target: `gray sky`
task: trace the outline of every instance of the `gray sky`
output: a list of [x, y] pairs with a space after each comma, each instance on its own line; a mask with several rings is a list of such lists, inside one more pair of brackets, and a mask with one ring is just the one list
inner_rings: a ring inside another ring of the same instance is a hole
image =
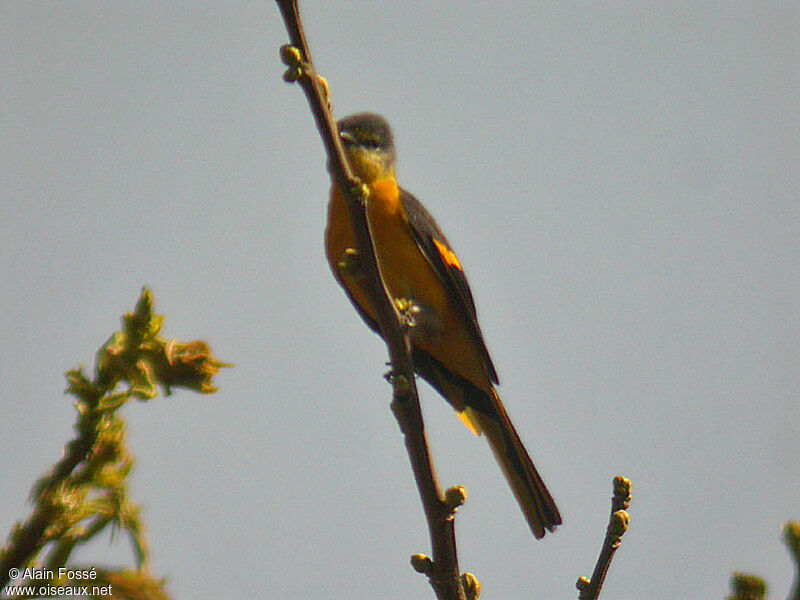
[[[722, 598], [734, 568], [764, 575], [775, 599], [787, 596], [793, 569], [779, 536], [783, 521], [800, 518], [799, 297], [800, 11], [795, 3], [718, 2], [618, 3], [307, 2], [302, 3], [313, 55], [331, 86], [337, 116], [368, 109], [384, 114], [395, 126], [401, 183], [426, 203], [450, 238], [468, 272], [506, 406], [562, 510], [565, 525], [543, 541], [534, 541], [485, 443], [468, 433], [437, 394], [423, 386], [423, 405], [441, 481], [466, 485], [470, 495], [456, 522], [461, 566], [483, 582], [483, 597], [576, 597], [576, 577], [590, 574], [605, 531], [613, 475], [624, 474], [633, 480], [632, 524], [607, 580], [606, 597]], [[145, 506], [154, 574], [167, 577], [175, 598], [263, 597], [267, 598], [432, 597], [427, 582], [408, 567], [409, 554], [429, 551], [427, 531], [384, 380], [385, 347], [361, 322], [327, 270], [322, 243], [328, 185], [323, 150], [301, 90], [282, 83], [278, 48], [287, 38], [273, 3], [0, 3], [0, 224], [0, 375], [1, 537], [27, 510], [30, 484], [59, 457], [75, 418], [62, 373], [77, 364], [92, 365], [94, 353], [131, 309], [143, 284], [151, 285], [169, 337], [207, 339], [220, 357], [237, 365], [219, 376], [220, 393], [205, 397], [184, 393], [125, 408], [136, 459], [132, 495]], [[128, 561], [128, 547], [101, 543], [79, 557], [92, 565]]]

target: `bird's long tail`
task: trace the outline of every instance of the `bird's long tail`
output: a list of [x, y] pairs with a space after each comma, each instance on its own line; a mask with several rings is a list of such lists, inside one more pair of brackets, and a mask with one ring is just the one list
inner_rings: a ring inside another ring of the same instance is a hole
[[539, 474], [509, 418], [496, 391], [491, 388], [491, 403], [494, 409], [495, 415], [489, 416], [479, 411], [473, 411], [471, 416], [476, 417], [509, 484], [535, 537], [542, 538], [545, 534], [545, 530], [553, 531], [562, 521], [558, 508]]

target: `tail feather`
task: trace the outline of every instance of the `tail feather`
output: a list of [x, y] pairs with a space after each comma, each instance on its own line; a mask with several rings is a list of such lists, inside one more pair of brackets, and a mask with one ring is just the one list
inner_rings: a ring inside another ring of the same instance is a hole
[[485, 434], [495, 456], [514, 494], [534, 535], [538, 538], [544, 537], [546, 531], [553, 531], [562, 521], [559, 511], [512, 424], [494, 388], [481, 388], [455, 374], [423, 352], [415, 348], [414, 363], [418, 371], [455, 409], [460, 420], [476, 435]]
[[496, 392], [492, 388], [491, 393], [495, 415], [489, 416], [481, 412], [475, 411], [482, 431], [485, 435], [498, 462], [518, 502], [535, 537], [542, 538], [545, 534], [545, 530], [552, 531], [563, 522], [558, 509], [544, 482], [535, 467], [522, 442], [511, 422]]

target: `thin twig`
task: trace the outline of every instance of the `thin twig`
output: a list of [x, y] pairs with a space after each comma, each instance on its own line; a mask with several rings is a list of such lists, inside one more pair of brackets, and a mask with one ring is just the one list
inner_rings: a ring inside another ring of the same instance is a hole
[[399, 317], [380, 277], [365, 212], [365, 193], [360, 183], [353, 175], [346, 160], [324, 90], [314, 69], [300, 18], [296, 0], [277, 0], [291, 43], [299, 52], [299, 62], [290, 64], [289, 79], [296, 79], [305, 92], [328, 155], [332, 177], [348, 201], [349, 215], [358, 246], [357, 250], [364, 276], [363, 286], [377, 314], [377, 320], [390, 357], [394, 390], [392, 408], [401, 428], [428, 524], [432, 547], [433, 562], [427, 574], [438, 598], [465, 600], [464, 592], [459, 576], [453, 519], [453, 508], [446, 503], [434, 471], [425, 434], [417, 392], [408, 338], [402, 330]]
[[784, 540], [795, 564], [796, 573], [792, 591], [787, 600], [800, 600], [800, 521], [786, 522], [783, 530]]
[[577, 584], [579, 591], [579, 600], [597, 600], [614, 554], [621, 543], [622, 536], [627, 530], [629, 523], [629, 517], [627, 511], [630, 501], [630, 481], [623, 477], [619, 476], [614, 478], [614, 494], [612, 498], [611, 514], [605, 540], [590, 580], [584, 577], [579, 578]]
[[47, 542], [45, 531], [52, 523], [53, 518], [49, 511], [42, 505], [38, 505], [36, 509], [25, 524], [14, 531], [11, 537], [9, 546], [0, 559], [0, 588], [4, 588], [10, 581], [12, 568], [22, 568], [32, 556], [36, 555]]
[[89, 414], [78, 426], [79, 435], [66, 445], [64, 456], [54, 467], [50, 475], [45, 478], [43, 488], [35, 490], [36, 508], [27, 521], [17, 526], [10, 537], [9, 543], [0, 553], [0, 589], [10, 582], [9, 572], [14, 567], [18, 568], [24, 565], [42, 549], [51, 539], [45, 532], [54, 524], [61, 512], [55, 491], [85, 459], [97, 440], [98, 430], [95, 425], [98, 417]]
[[[75, 397], [78, 415], [75, 438], [66, 445], [63, 458], [34, 487], [32, 494], [35, 506], [30, 517], [13, 528], [6, 545], [0, 548], [0, 590], [12, 579], [12, 571], [37, 566], [37, 555], [49, 544], [53, 544], [48, 565], [62, 566], [78, 543], [86, 542], [111, 523], [117, 524], [130, 534], [137, 553], [137, 566], [142, 573], [146, 564], [146, 549], [138, 516], [126, 499], [124, 482], [132, 464], [122, 444], [124, 428], [115, 411], [132, 398], [150, 399], [157, 394], [157, 383], [164, 388], [181, 387], [204, 393], [213, 392], [212, 376], [224, 365], [213, 357], [207, 345], [201, 341], [182, 343], [162, 338], [159, 334], [163, 318], [152, 313], [152, 296], [145, 287], [133, 313], [123, 316], [123, 330], [113, 334], [98, 353], [95, 379], [90, 381], [79, 368], [67, 373], [68, 393]], [[128, 384], [127, 390], [113, 394], [118, 384], [124, 382]], [[88, 518], [94, 518], [90, 524], [83, 525]]]

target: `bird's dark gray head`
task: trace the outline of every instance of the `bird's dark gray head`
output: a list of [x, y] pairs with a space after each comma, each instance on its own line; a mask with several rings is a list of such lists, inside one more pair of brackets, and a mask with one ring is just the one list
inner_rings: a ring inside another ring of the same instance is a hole
[[365, 112], [351, 115], [342, 119], [337, 123], [340, 136], [350, 164], [356, 175], [366, 183], [394, 175], [395, 153], [392, 131], [387, 121], [380, 115]]

